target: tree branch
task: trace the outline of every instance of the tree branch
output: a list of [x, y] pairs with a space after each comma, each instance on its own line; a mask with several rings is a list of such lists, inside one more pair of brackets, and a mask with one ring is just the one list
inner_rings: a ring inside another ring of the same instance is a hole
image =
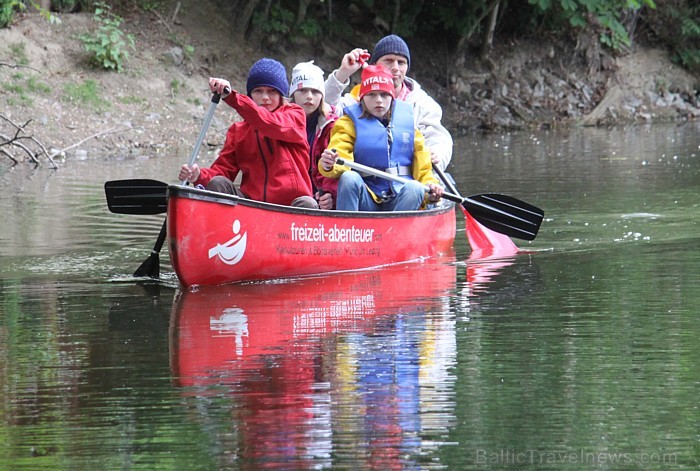
[[99, 132], [92, 135], [88, 136], [81, 140], [69, 146], [54, 152], [51, 155], [52, 157], [60, 154], [79, 146], [88, 140], [109, 134], [124, 132], [134, 129], [135, 128], [130, 127], [123, 129], [117, 129], [114, 127], [103, 131]]
[[[35, 164], [39, 164], [39, 162], [34, 152], [33, 152], [25, 145], [19, 140], [28, 137], [26, 136], [21, 136], [19, 137], [15, 136], [11, 138], [4, 135], [0, 134], [0, 138], [4, 139], [6, 141], [2, 143], [1, 142], [0, 146], [4, 146], [9, 145], [16, 147], [22, 150], [27, 153], [27, 154]], [[9, 156], [9, 152], [3, 148], [3, 153]], [[18, 162], [10, 156], [13, 161]]]
[[[0, 152], [2, 153], [12, 160], [15, 165], [18, 163], [18, 160], [14, 158], [15, 157], [11, 154], [5, 149], [1, 147], [0, 148]], [[0, 135], [1, 138], [3, 136], [1, 135]]]
[[[102, 131], [86, 137], [75, 143], [62, 149], [49, 153], [45, 145], [33, 136], [29, 135], [21, 135], [26, 132], [25, 128], [33, 121], [30, 119], [23, 124], [16, 123], [7, 117], [0, 113], [0, 118], [10, 124], [14, 130], [14, 136], [7, 136], [0, 133], [0, 151], [11, 159], [15, 163], [19, 162], [12, 154], [9, 149], [16, 148], [26, 153], [33, 162], [39, 164], [38, 155], [43, 155], [50, 161], [54, 168], [58, 168], [53, 158], [64, 153], [69, 150], [79, 146], [88, 140], [109, 134], [124, 132], [134, 129], [130, 127], [119, 129], [115, 127]], [[28, 146], [21, 141], [31, 141], [31, 143], [39, 150], [35, 152]]]
[[37, 72], [41, 72], [41, 71], [37, 69], [30, 66], [19, 64], [13, 64], [4, 62], [0, 62], [0, 66], [4, 66], [12, 68], [25, 68], [30, 69]]

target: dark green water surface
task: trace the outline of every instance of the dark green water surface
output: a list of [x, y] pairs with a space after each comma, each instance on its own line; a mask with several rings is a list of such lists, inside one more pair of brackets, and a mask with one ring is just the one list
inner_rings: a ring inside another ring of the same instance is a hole
[[[697, 469], [700, 465], [700, 318], [697, 311], [700, 298], [700, 123], [599, 130], [500, 134], [456, 139], [454, 162], [450, 169], [463, 195], [500, 191], [544, 208], [547, 216], [535, 242], [516, 241], [524, 253], [501, 260], [471, 260], [460, 213], [454, 253], [438, 260], [361, 273], [181, 291], [163, 250], [160, 281], [134, 280], [131, 274], [150, 253], [163, 220], [161, 216], [127, 216], [108, 213], [102, 186], [107, 179], [151, 178], [172, 182], [188, 154], [124, 159], [106, 158], [63, 162], [59, 170], [20, 168], [0, 170], [0, 347], [0, 469], [204, 469]], [[214, 156], [204, 155], [200, 163], [207, 166]]]

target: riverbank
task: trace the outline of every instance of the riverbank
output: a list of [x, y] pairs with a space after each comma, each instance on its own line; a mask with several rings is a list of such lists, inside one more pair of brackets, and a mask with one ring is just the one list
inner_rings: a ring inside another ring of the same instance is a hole
[[[313, 58], [325, 71], [332, 71], [346, 51], [361, 45], [371, 49], [371, 39], [351, 38], [319, 46], [301, 41], [270, 51], [261, 51], [248, 44], [235, 44], [230, 41], [229, 25], [203, 2], [187, 10], [187, 15], [167, 18], [155, 12], [135, 14], [125, 18], [123, 29], [134, 36], [137, 47], [126, 60], [124, 73], [98, 71], [89, 65], [79, 37], [95, 28], [91, 13], [63, 14], [59, 25], [50, 25], [37, 14], [22, 14], [10, 28], [0, 30], [0, 115], [0, 134], [6, 137], [24, 135], [24, 144], [40, 154], [41, 145], [56, 159], [81, 159], [99, 156], [168, 155], [190, 149], [197, 137], [210, 97], [205, 79], [212, 75], [228, 77], [234, 86], [243, 89], [249, 65], [262, 56], [278, 57], [290, 68], [297, 62]], [[574, 45], [524, 42], [498, 46], [489, 62], [467, 57], [461, 65], [421, 44], [410, 42], [413, 57], [411, 73], [443, 106], [445, 124], [455, 136], [484, 131], [583, 125], [608, 125], [694, 119], [700, 118], [697, 99], [698, 79], [671, 63], [664, 51], [640, 47], [626, 56], [615, 58], [604, 55], [595, 70], [570, 51]], [[213, 149], [221, 146], [229, 124], [239, 117], [225, 104], [218, 108], [204, 144]], [[27, 159], [27, 152], [15, 147], [11, 153], [20, 161]], [[0, 164], [12, 163], [10, 157], [3, 155]]]

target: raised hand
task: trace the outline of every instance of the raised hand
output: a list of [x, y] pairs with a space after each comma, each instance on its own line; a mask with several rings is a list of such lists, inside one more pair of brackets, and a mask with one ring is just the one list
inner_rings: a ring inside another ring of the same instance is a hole
[[370, 57], [370, 55], [366, 49], [356, 48], [344, 55], [340, 66], [335, 73], [336, 75], [336, 79], [341, 82], [346, 82], [352, 74], [365, 66], [366, 62]]

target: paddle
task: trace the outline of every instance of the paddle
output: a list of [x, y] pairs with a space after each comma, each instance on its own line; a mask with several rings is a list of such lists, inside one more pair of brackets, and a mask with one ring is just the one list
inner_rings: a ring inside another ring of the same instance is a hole
[[109, 210], [114, 213], [121, 214], [158, 214], [165, 213], [167, 209], [166, 205], [167, 201], [167, 183], [148, 179], [129, 179], [121, 180], [109, 181], [105, 183], [105, 191]]
[[[485, 227], [475, 220], [461, 204], [460, 206], [466, 221], [466, 235], [472, 250], [471, 257], [478, 258], [490, 256], [497, 254], [502, 256], [518, 254], [519, 249], [508, 236], [491, 230]], [[437, 165], [433, 164], [433, 169], [438, 175], [443, 182], [444, 186], [451, 192], [459, 196], [461, 196], [453, 183], [453, 180], [440, 169]]]
[[[533, 240], [536, 236], [544, 216], [544, 212], [539, 208], [509, 196], [498, 194], [478, 194], [466, 198], [445, 191], [441, 197], [462, 205], [466, 211], [480, 223], [492, 230], [509, 236], [526, 240]], [[338, 157], [335, 162], [340, 165], [345, 165], [361, 173], [398, 182], [405, 183], [404, 178], [350, 161]], [[426, 193], [429, 188], [425, 186]]]
[[[163, 223], [155, 244], [149, 256], [139, 267], [133, 274], [137, 277], [146, 277], [158, 278], [160, 271], [159, 254], [165, 241], [167, 218]], [[217, 105], [220, 100], [220, 94], [213, 94], [210, 105], [196, 143], [189, 158], [188, 165], [191, 166], [195, 163], [196, 159]], [[144, 210], [153, 207], [151, 203], [159, 197], [152, 199], [137, 196], [136, 199], [141, 201], [140, 209]], [[120, 187], [119, 184], [108, 186], [112, 189], [107, 192], [107, 183], [105, 186], [109, 203], [111, 190], [113, 197], [117, 191], [113, 189]], [[133, 195], [137, 195], [143, 187], [137, 187]], [[181, 185], [185, 185], [187, 181], [181, 181]], [[121, 189], [126, 188], [126, 185], [122, 184]], [[125, 192], [133, 191], [133, 188]], [[158, 208], [160, 208], [160, 202], [158, 202]], [[138, 181], [143, 182], [143, 180], [135, 180]]]

